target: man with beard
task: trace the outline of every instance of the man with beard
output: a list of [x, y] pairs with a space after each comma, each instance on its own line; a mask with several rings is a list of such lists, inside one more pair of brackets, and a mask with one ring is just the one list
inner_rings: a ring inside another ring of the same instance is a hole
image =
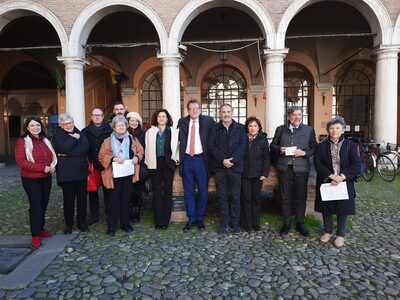
[[307, 197], [307, 184], [309, 175], [310, 165], [309, 157], [313, 157], [317, 143], [314, 129], [308, 125], [302, 124], [302, 107], [292, 106], [287, 109], [287, 123], [278, 127], [276, 131], [270, 146], [272, 151], [277, 157], [277, 163], [278, 177], [282, 198], [282, 203], [283, 225], [280, 231], [280, 235], [287, 235], [290, 229], [290, 222], [292, 206], [295, 205], [296, 223], [296, 229], [302, 236], [308, 236], [309, 232], [304, 225], [304, 219]]

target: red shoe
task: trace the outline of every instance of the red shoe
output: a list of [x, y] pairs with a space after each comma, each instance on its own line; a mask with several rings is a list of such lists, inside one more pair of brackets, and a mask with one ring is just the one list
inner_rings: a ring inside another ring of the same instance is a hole
[[39, 234], [41, 237], [49, 238], [53, 236], [52, 235], [49, 231], [43, 230], [41, 230]]
[[32, 236], [32, 246], [35, 248], [37, 248], [41, 246], [41, 240], [40, 236]]

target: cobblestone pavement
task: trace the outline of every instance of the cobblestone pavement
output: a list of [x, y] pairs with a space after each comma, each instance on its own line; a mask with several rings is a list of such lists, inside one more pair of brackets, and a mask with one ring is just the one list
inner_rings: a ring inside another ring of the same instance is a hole
[[[311, 237], [305, 239], [293, 231], [284, 239], [277, 234], [278, 224], [265, 223], [260, 232], [220, 235], [215, 232], [216, 224], [208, 222], [206, 232], [200, 232], [195, 228], [188, 234], [182, 234], [182, 224], [172, 224], [168, 230], [156, 231], [148, 220], [134, 226], [134, 232], [130, 234], [118, 231], [115, 237], [110, 237], [105, 234], [104, 220], [92, 227], [90, 233], [81, 233], [68, 245], [75, 250], [70, 253], [61, 253], [26, 289], [11, 291], [0, 290], [0, 299], [22, 298], [101, 299], [121, 298], [126, 299], [316, 299], [400, 299], [400, 241], [399, 237], [400, 219], [400, 178], [391, 184], [376, 179], [371, 183], [357, 182], [358, 197], [357, 202], [357, 214], [349, 224], [351, 228], [344, 247], [338, 251], [332, 244], [322, 244], [318, 241], [322, 229], [318, 227], [311, 230]], [[29, 234], [26, 198], [18, 180], [6, 180], [2, 177], [0, 185], [0, 234]], [[60, 233], [63, 229], [61, 200], [59, 188], [54, 184], [51, 203], [48, 210], [48, 224], [51, 230]]]

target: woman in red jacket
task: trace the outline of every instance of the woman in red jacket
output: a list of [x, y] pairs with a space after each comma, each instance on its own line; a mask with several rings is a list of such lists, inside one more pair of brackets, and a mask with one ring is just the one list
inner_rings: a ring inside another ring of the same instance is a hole
[[32, 237], [32, 246], [36, 248], [41, 245], [41, 237], [50, 237], [53, 235], [44, 229], [45, 221], [45, 214], [49, 199], [52, 181], [52, 174], [55, 170], [55, 166], [57, 163], [57, 157], [49, 140], [47, 139], [42, 122], [39, 117], [29, 117], [25, 122], [23, 128], [23, 135], [16, 141], [15, 152], [16, 161], [20, 169], [21, 180], [24, 189], [28, 197], [30, 206], [29, 210], [30, 220], [30, 225]]

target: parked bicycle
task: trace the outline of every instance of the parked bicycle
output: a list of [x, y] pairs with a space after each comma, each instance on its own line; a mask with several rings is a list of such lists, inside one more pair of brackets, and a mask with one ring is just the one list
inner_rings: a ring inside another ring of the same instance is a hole
[[375, 175], [375, 171], [377, 171], [380, 177], [384, 180], [390, 182], [394, 180], [396, 176], [396, 167], [391, 158], [381, 151], [380, 147], [380, 143], [376, 143], [372, 140], [368, 139], [359, 139], [353, 138], [353, 142], [354, 140], [358, 146], [359, 152], [363, 163], [365, 167], [363, 174], [364, 179], [367, 181], [371, 181]]
[[381, 154], [385, 155], [391, 159], [394, 164], [396, 169], [396, 173], [398, 173], [400, 169], [400, 146], [396, 144], [391, 143], [387, 143], [386, 150], [388, 150]]

